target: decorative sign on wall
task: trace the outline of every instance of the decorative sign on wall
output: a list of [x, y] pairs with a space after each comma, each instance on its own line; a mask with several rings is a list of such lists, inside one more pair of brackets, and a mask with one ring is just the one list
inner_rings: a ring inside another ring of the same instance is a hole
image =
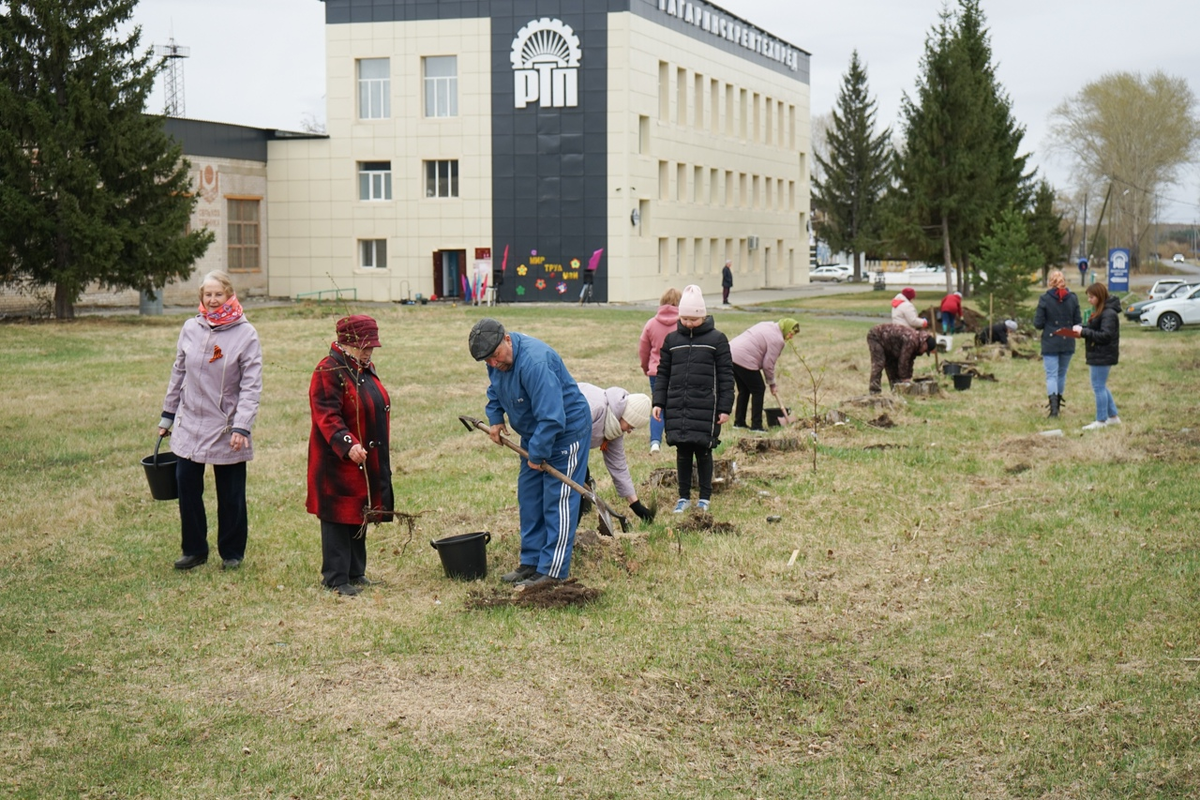
[[511, 59], [514, 75], [515, 108], [521, 109], [532, 103], [537, 103], [544, 107], [578, 107], [579, 68], [582, 54], [579, 39], [570, 26], [557, 19], [541, 18], [522, 27], [513, 41]]

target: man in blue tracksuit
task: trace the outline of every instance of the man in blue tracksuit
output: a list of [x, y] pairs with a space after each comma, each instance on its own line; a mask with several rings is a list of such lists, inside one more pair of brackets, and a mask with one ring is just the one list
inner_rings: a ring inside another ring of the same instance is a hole
[[469, 349], [475, 360], [487, 363], [489, 380], [486, 411], [492, 440], [499, 445], [501, 435], [508, 432], [504, 422], [506, 414], [529, 457], [521, 466], [518, 482], [521, 536], [520, 564], [517, 569], [502, 576], [504, 581], [523, 586], [567, 578], [578, 520], [580, 496], [565, 484], [540, 469], [546, 462], [581, 484], [585, 481], [592, 423], [589, 405], [562, 361], [561, 357], [545, 343], [520, 333], [507, 333], [500, 322], [486, 317], [475, 324], [469, 335]]

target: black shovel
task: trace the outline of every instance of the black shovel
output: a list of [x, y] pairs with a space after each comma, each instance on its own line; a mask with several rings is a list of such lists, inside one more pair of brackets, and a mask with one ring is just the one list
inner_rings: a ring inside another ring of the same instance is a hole
[[[542, 471], [548, 473], [591, 501], [597, 510], [599, 532], [603, 535], [614, 536], [613, 518], [619, 519], [623, 533], [628, 530], [628, 522], [625, 516], [613, 511], [595, 492], [573, 480], [544, 461], [541, 465]], [[482, 420], [465, 415], [459, 415], [459, 419], [468, 430], [477, 429], [490, 434], [490, 426]], [[529, 456], [527, 451], [506, 437], [502, 436], [500, 438], [502, 444], [528, 460]]]

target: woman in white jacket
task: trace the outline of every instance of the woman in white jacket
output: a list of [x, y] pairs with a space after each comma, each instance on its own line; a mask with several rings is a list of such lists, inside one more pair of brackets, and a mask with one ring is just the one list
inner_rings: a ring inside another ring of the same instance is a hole
[[891, 318], [893, 324], [904, 325], [916, 329], [923, 329], [927, 327], [928, 321], [920, 317], [913, 303], [916, 293], [911, 287], [906, 287], [894, 297], [891, 303], [892, 307]]

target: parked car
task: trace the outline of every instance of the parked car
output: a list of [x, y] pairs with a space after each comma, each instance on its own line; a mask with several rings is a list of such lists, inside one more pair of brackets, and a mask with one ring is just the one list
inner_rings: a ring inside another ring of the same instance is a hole
[[810, 273], [810, 280], [815, 281], [830, 281], [841, 282], [850, 279], [853, 275], [853, 268], [846, 265], [825, 265], [813, 269]]
[[944, 265], [932, 265], [927, 264], [923, 265], [917, 265], [906, 269], [900, 274], [907, 275], [915, 275], [944, 274], [945, 270]]
[[1183, 297], [1190, 293], [1193, 289], [1200, 287], [1200, 284], [1190, 283], [1192, 284], [1180, 284], [1169, 290], [1165, 297], [1157, 299], [1148, 299], [1133, 303], [1127, 307], [1125, 311], [1127, 319], [1134, 322], [1139, 322], [1142, 314], [1151, 304], [1175, 297]]
[[1164, 332], [1174, 332], [1184, 325], [1200, 323], [1200, 286], [1183, 296], [1160, 300], [1150, 305], [1141, 315], [1139, 324], [1143, 327], [1157, 327]]
[[1163, 299], [1178, 286], [1187, 284], [1186, 280], [1178, 278], [1171, 278], [1157, 281], [1151, 289], [1147, 297], [1150, 300], [1156, 300]]
[[1186, 261], [1182, 253], [1177, 253], [1173, 255], [1173, 263], [1182, 263]]

